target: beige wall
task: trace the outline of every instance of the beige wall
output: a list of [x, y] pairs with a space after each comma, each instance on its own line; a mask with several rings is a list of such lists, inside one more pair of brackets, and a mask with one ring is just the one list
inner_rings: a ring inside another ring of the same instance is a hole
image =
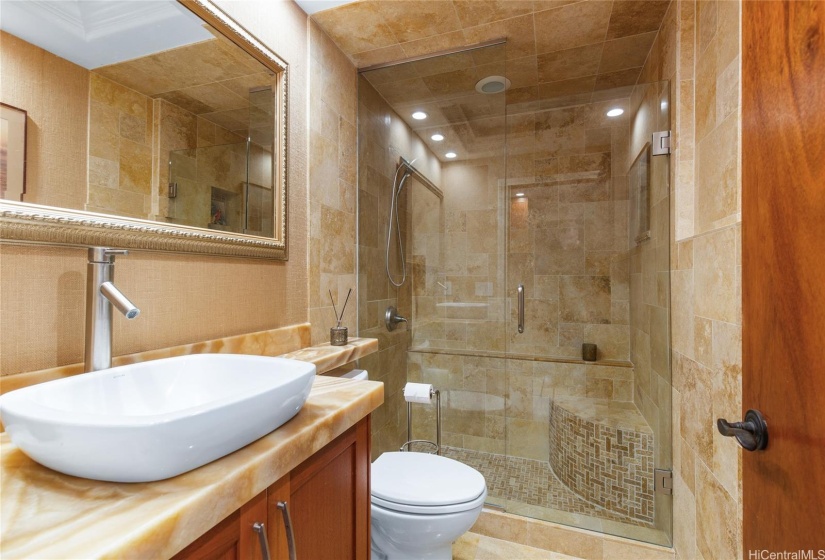
[[27, 165], [26, 174], [27, 192], [25, 202], [54, 205], [67, 208], [83, 209], [86, 202], [88, 104], [89, 82], [87, 70], [0, 30], [0, 66], [3, 70], [0, 85], [0, 101], [27, 111]]
[[741, 176], [739, 167], [740, 105], [741, 4], [738, 0], [701, 2], [673, 0], [646, 67], [647, 81], [670, 79], [675, 150], [671, 158], [672, 235], [671, 264], [674, 502], [674, 545], [678, 558], [742, 558], [741, 450], [715, 431], [716, 417], [741, 418]]
[[[221, 7], [289, 63], [289, 262], [279, 262], [140, 252], [118, 259], [117, 280], [123, 289], [144, 311], [135, 321], [115, 320], [114, 349], [116, 355], [305, 322], [308, 318], [307, 273], [307, 179], [309, 114], [307, 109], [308, 57], [307, 17], [293, 2], [220, 2]], [[82, 361], [84, 309], [85, 251], [71, 248], [1, 245], [0, 256], [0, 372], [5, 375]], [[85, 185], [86, 147], [84, 142], [72, 166], [50, 165], [53, 173], [46, 183], [65, 185], [65, 174], [78, 170], [78, 185]], [[75, 86], [72, 82], [48, 85], [43, 91], [60, 91]], [[64, 103], [59, 96], [47, 95], [40, 103]], [[86, 115], [80, 119], [85, 132]], [[88, 91], [82, 90], [82, 98], [88, 99]], [[3, 53], [8, 43], [3, 35]], [[81, 204], [64, 206], [83, 208]]]

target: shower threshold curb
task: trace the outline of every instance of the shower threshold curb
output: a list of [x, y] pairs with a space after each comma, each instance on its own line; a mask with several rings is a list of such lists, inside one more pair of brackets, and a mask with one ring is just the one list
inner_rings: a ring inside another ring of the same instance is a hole
[[594, 560], [608, 560], [614, 558], [636, 558], [648, 560], [675, 560], [674, 548], [617, 536], [498, 511], [485, 507], [470, 532], [547, 551]]

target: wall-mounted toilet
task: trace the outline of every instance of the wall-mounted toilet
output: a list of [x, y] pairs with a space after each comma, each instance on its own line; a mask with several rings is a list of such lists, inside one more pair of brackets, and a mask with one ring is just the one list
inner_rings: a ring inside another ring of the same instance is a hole
[[383, 453], [371, 466], [372, 560], [411, 560], [415, 559], [452, 560], [452, 543], [472, 527], [481, 512], [487, 493], [484, 477], [476, 470], [460, 462], [436, 455], [412, 452]]

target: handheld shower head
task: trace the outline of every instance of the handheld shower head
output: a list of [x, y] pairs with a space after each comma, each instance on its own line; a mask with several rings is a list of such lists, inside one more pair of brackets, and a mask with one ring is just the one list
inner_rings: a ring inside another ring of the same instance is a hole
[[400, 194], [404, 187], [407, 179], [412, 175], [411, 171], [407, 170], [402, 177], [397, 190], [396, 196], [400, 195]]

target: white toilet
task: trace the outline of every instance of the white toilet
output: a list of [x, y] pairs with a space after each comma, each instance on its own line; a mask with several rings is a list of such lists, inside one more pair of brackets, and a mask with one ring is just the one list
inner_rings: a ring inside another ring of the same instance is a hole
[[371, 535], [373, 560], [411, 560], [415, 559], [452, 560], [452, 543], [472, 527], [481, 512], [487, 493], [484, 477], [476, 470], [460, 462], [442, 456], [411, 452], [383, 453], [371, 466]]

